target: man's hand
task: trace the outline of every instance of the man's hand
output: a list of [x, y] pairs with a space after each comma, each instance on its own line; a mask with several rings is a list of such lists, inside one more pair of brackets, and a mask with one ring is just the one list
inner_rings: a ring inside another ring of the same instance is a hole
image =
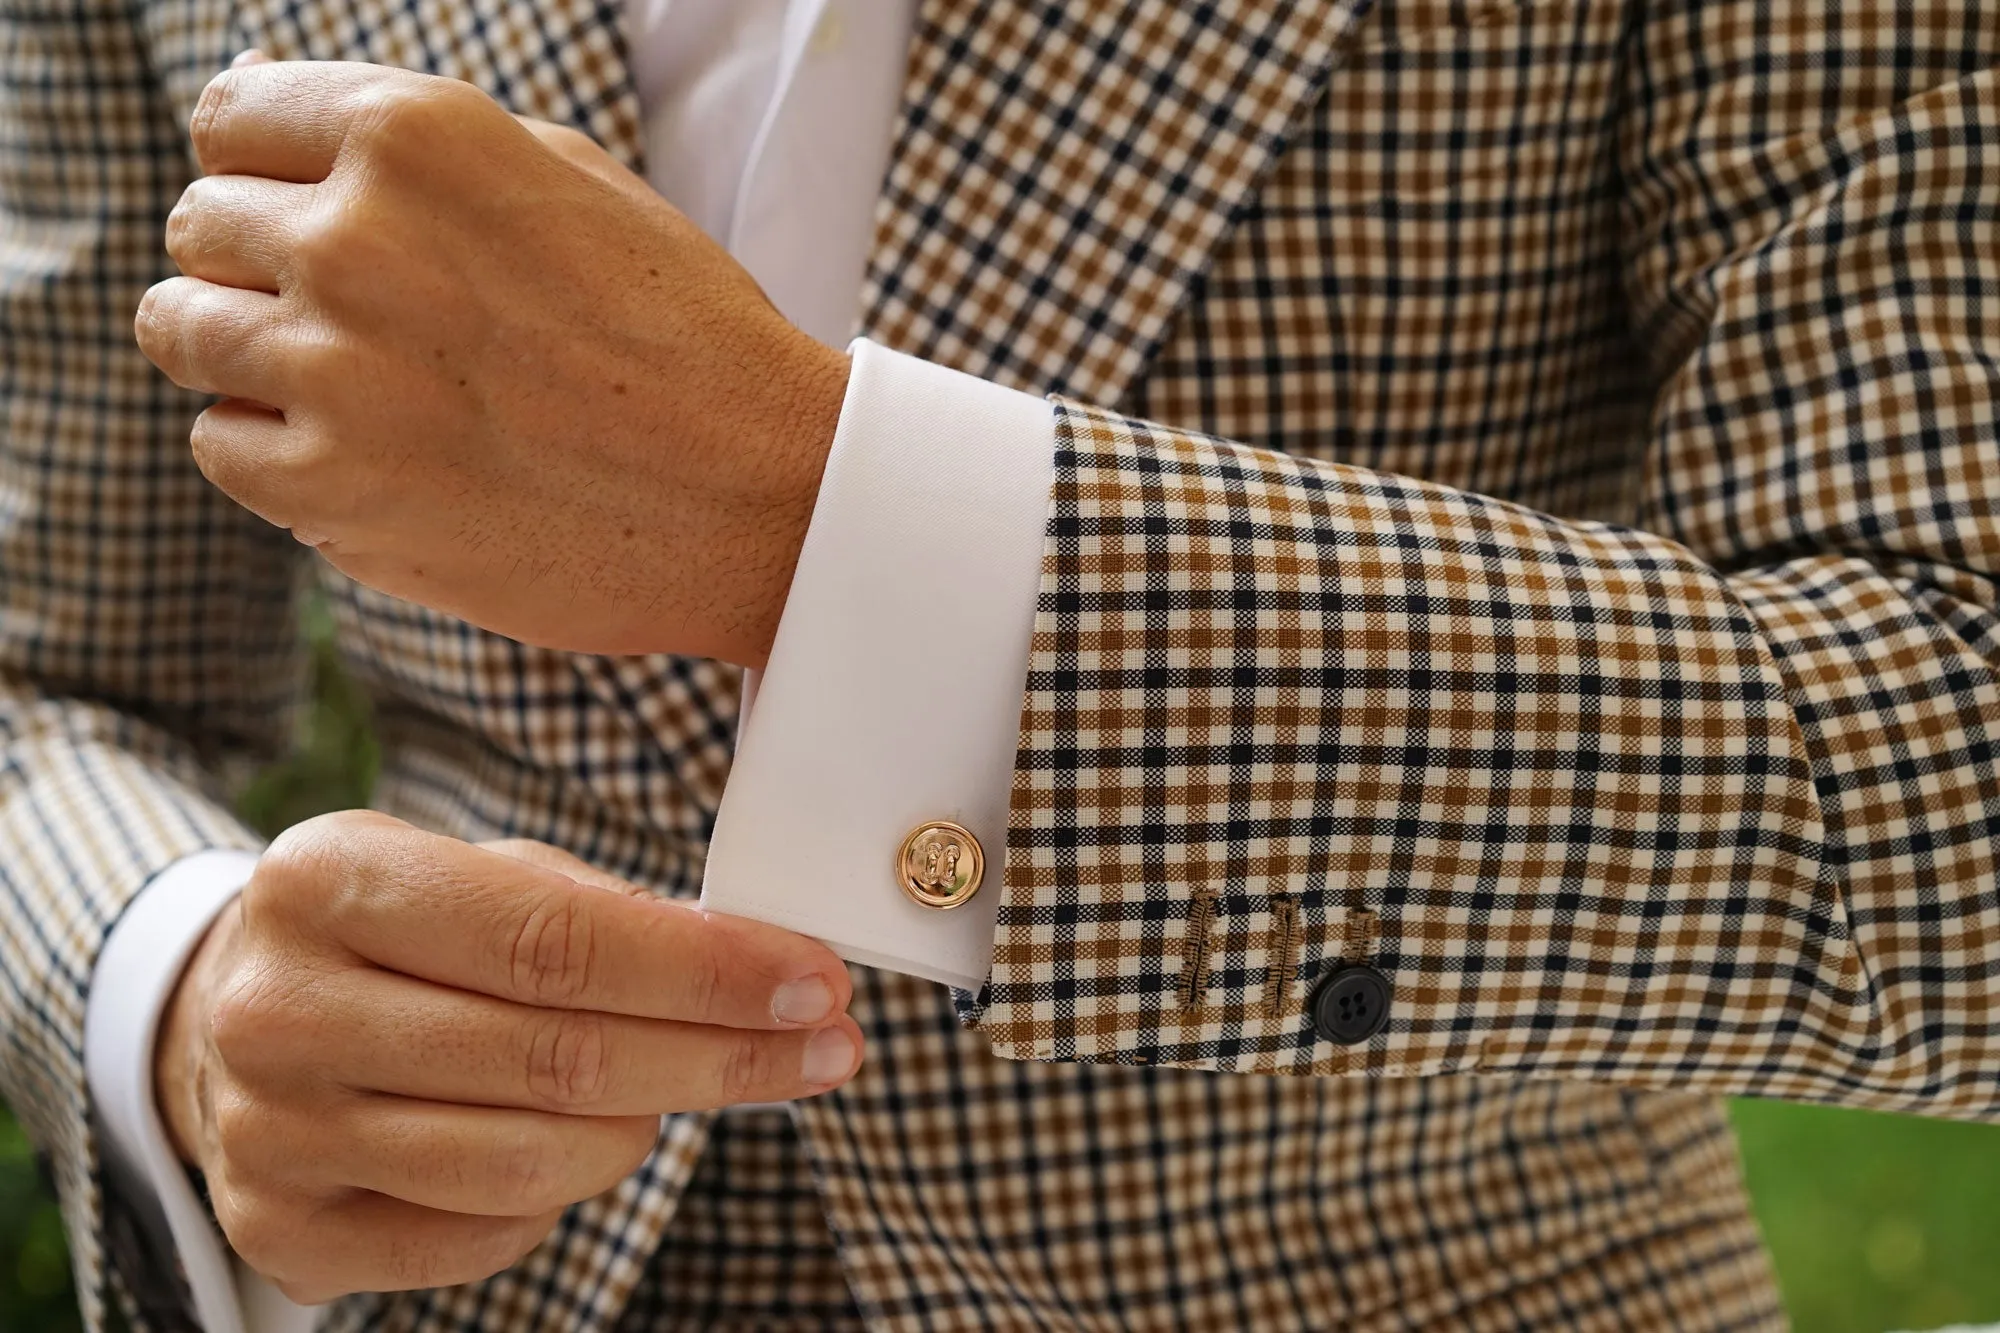
[[203, 171], [168, 220], [167, 248], [185, 274], [152, 288], [135, 318], [140, 346], [176, 383], [225, 397], [198, 418], [191, 442], [210, 480], [365, 583], [541, 646], [614, 653], [672, 651], [760, 666], [775, 632], [843, 399], [848, 361], [786, 323], [732, 258], [581, 134], [521, 123], [472, 85], [360, 63], [243, 63], [212, 80], [194, 112], [191, 137]]
[[354, 1292], [461, 1284], [509, 1267], [547, 1234], [563, 1207], [614, 1186], [647, 1156], [664, 1112], [809, 1096], [846, 1082], [860, 1062], [860, 1030], [844, 1010], [852, 991], [842, 963], [820, 944], [774, 927], [656, 900], [541, 843], [469, 845], [362, 811], [302, 823], [272, 844], [240, 899], [205, 938], [172, 999], [155, 1060], [163, 1115], [183, 1157], [204, 1171], [216, 1215], [237, 1254], [303, 1304]]

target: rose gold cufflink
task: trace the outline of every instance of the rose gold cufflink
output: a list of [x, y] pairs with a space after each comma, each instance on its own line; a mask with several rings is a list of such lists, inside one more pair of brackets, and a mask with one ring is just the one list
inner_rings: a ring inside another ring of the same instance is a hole
[[933, 821], [918, 826], [905, 838], [897, 857], [897, 879], [904, 892], [919, 905], [944, 911], [960, 906], [975, 896], [983, 877], [983, 852], [977, 839], [962, 826], [946, 821]]

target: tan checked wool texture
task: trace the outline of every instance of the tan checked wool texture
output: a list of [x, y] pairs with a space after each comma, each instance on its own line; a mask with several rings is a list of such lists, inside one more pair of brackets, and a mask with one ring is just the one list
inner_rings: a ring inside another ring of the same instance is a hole
[[[852, 1086], [797, 1108], [794, 1122], [855, 1307], [872, 1330], [1730, 1329], [1782, 1324], [1715, 1095], [1746, 1092], [2000, 1119], [2000, 442], [2000, 19], [1972, 0], [927, 0], [922, 7], [859, 327], [887, 344], [1058, 399], [1058, 458], [991, 985], [977, 997], [863, 972], [855, 1005], [871, 1054]], [[170, 1308], [172, 1277], [139, 1254], [99, 1178], [81, 1071], [82, 1014], [93, 954], [125, 901], [180, 854], [254, 840], [226, 814], [226, 782], [280, 741], [298, 675], [292, 612], [303, 555], [204, 485], [184, 446], [199, 400], [170, 388], [132, 346], [130, 312], [167, 266], [160, 227], [190, 172], [184, 128], [196, 92], [235, 50], [398, 63], [473, 80], [514, 109], [577, 125], [636, 162], [636, 111], [612, 0], [0, 0], [0, 1086], [55, 1161], [90, 1318], [115, 1290]], [[385, 809], [462, 837], [541, 837], [663, 892], [693, 892], [731, 753], [736, 677], [705, 662], [575, 657], [523, 648], [320, 571], [351, 667], [376, 697]], [[769, 1257], [709, 1252], [797, 1230], [817, 1282], [809, 1208], [732, 1226], [726, 1158], [712, 1159], [676, 1225], [711, 1119], [678, 1116], [642, 1172], [570, 1216], [522, 1266], [475, 1287], [340, 1304], [332, 1329], [661, 1329]], [[1303, 1004], [1331, 964], [1370, 959], [1395, 987], [1387, 1031], [1353, 1049], [1316, 1040]], [[799, 1181], [770, 1136], [740, 1142], [762, 1180]]]

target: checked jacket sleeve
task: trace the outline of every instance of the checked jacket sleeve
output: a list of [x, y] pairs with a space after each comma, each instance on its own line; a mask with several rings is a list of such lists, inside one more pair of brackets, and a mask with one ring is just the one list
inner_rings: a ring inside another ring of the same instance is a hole
[[[2000, 340], [2000, 86], [1973, 39], [1926, 31], [1899, 60], [1877, 32], [1829, 34], [1875, 56], [1787, 64], [1751, 26], [1713, 31], [1714, 6], [1660, 6], [1636, 19], [1619, 145], [1630, 322], [1659, 385], [1633, 526], [1575, 523], [1407, 477], [1294, 458], [1059, 401], [1055, 468], [992, 975], [968, 1009], [1004, 1055], [1302, 1074], [1482, 1073], [1795, 1097], [2000, 1119], [2000, 469], [1994, 412]], [[1335, 965], [1366, 962], [1392, 986], [1387, 1028], [1352, 1047], [1319, 1038], [1306, 1012], [1311, 985]], [[1971, 10], [1918, 14], [1924, 26], [1978, 23]]]
[[87, 1085], [84, 1053], [87, 998], [99, 949], [138, 892], [181, 858], [216, 848], [256, 849], [262, 842], [231, 815], [222, 791], [225, 774], [279, 747], [299, 675], [292, 602], [297, 546], [206, 484], [187, 450], [189, 427], [206, 400], [171, 386], [143, 359], [132, 337], [132, 315], [146, 287], [175, 271], [160, 245], [166, 217], [190, 175], [185, 148], [130, 6], [103, 0], [7, 0], [0, 4], [0, 49], [10, 76], [0, 82], [0, 1095], [50, 1162], [61, 1196], [86, 1326], [99, 1327], [113, 1276], [146, 1328], [188, 1327], [185, 1291], [134, 1191], [114, 1187]]

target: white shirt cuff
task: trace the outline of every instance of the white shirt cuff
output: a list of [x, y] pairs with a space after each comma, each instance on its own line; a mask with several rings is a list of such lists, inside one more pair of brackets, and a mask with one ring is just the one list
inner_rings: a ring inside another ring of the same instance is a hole
[[102, 1131], [106, 1172], [146, 1223], [160, 1232], [161, 1252], [177, 1253], [186, 1274], [198, 1324], [209, 1333], [290, 1333], [311, 1328], [311, 1311], [291, 1304], [237, 1261], [172, 1148], [154, 1093], [154, 1048], [166, 1005], [186, 964], [214, 918], [238, 895], [257, 863], [256, 853], [215, 849], [184, 857], [156, 876], [127, 907], [107, 939], [94, 969], [86, 1007], [85, 1055], [87, 1083]]
[[[777, 924], [819, 938], [847, 959], [976, 991], [990, 972], [1012, 775], [1054, 469], [1054, 416], [1047, 401], [856, 340], [848, 389], [805, 542], [766, 670], [747, 689], [735, 763], [719, 810], [703, 886], [704, 906]], [[895, 855], [911, 829], [930, 820], [950, 820], [973, 832], [986, 856], [986, 885], [962, 908], [941, 913], [905, 898], [895, 879]]]

